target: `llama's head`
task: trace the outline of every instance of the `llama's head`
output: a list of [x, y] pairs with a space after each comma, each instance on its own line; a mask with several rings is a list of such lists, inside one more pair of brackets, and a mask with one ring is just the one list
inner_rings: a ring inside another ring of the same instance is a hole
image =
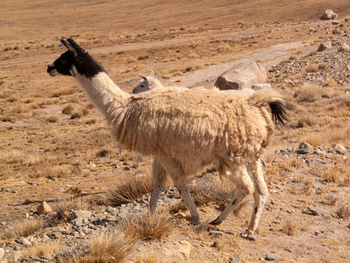
[[150, 70], [149, 76], [145, 76], [141, 74], [140, 75], [141, 79], [138, 84], [133, 90], [133, 94], [135, 94], [147, 91], [156, 88], [160, 88], [164, 86], [159, 82], [159, 80], [155, 78], [153, 70]]
[[68, 38], [66, 42], [63, 38], [61, 41], [62, 43], [68, 50], [64, 53], [52, 63], [47, 66], [47, 71], [51, 76], [62, 75], [75, 76], [77, 73], [88, 78], [92, 78], [100, 72], [105, 72], [104, 68], [97, 62], [83, 49], [72, 39]]

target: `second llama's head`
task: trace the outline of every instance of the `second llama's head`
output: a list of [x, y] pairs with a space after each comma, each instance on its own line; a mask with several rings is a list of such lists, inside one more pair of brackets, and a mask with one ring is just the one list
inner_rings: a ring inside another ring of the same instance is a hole
[[105, 72], [104, 68], [97, 62], [83, 49], [72, 39], [68, 38], [66, 42], [63, 38], [61, 42], [68, 50], [64, 53], [52, 63], [47, 66], [47, 71], [51, 76], [62, 75], [75, 76], [75, 74], [79, 74], [87, 78], [91, 79], [100, 72]]
[[155, 88], [160, 88], [164, 86], [159, 82], [159, 80], [155, 78], [153, 70], [150, 70], [149, 76], [145, 76], [141, 74], [140, 75], [141, 79], [138, 84], [133, 90], [133, 94], [135, 94], [143, 92], [154, 89]]

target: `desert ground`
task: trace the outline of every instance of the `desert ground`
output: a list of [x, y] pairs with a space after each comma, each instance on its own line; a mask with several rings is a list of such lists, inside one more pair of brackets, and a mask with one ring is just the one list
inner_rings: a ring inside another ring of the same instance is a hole
[[[254, 0], [180, 1], [115, 1], [1, 0], [0, 14], [0, 262], [256, 262], [350, 262], [350, 4], [348, 0], [260, 1]], [[218, 76], [233, 63], [246, 59], [268, 64], [268, 82], [285, 97], [288, 120], [285, 126], [277, 125], [264, 159], [265, 178], [270, 192], [254, 242], [238, 236], [247, 227], [252, 207], [252, 198], [240, 209], [215, 228], [207, 226], [223, 208], [233, 187], [225, 178], [221, 179], [213, 167], [207, 167], [190, 182], [190, 189], [199, 208], [202, 224], [198, 226], [191, 225], [188, 211], [170, 180], [162, 193], [158, 211], [153, 217], [148, 212], [152, 158], [124, 150], [112, 139], [108, 125], [76, 81], [70, 77], [49, 77], [45, 67], [66, 50], [59, 41], [62, 37], [74, 39], [104, 66], [109, 75], [123, 90], [130, 92], [138, 82], [140, 73], [147, 74], [152, 68], [163, 84], [211, 87]], [[334, 20], [319, 20], [325, 9], [331, 9], [340, 16]], [[332, 45], [323, 51], [317, 51], [319, 45], [328, 42]], [[42, 211], [39, 206], [45, 201], [50, 206]], [[305, 143], [306, 148], [300, 149], [300, 143]]]

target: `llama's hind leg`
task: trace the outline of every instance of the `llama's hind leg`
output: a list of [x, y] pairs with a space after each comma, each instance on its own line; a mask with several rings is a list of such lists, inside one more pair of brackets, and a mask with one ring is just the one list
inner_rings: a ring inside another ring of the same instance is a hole
[[219, 225], [230, 214], [243, 203], [248, 196], [252, 193], [254, 189], [254, 185], [249, 175], [245, 166], [241, 165], [236, 170], [230, 169], [231, 170], [230, 179], [237, 187], [237, 192], [238, 192], [236, 196], [229, 204], [219, 216], [214, 221], [210, 222], [210, 224], [215, 225]]
[[252, 173], [255, 185], [255, 191], [253, 194], [255, 203], [251, 218], [251, 220], [248, 229], [246, 233], [249, 235], [253, 234], [256, 230], [258, 226], [264, 206], [268, 195], [268, 189], [264, 179], [261, 161], [257, 159], [252, 165]]
[[154, 212], [157, 206], [157, 203], [160, 193], [161, 190], [164, 186], [166, 178], [166, 172], [161, 163], [156, 159], [153, 160], [152, 169], [152, 187], [150, 203], [150, 212]]

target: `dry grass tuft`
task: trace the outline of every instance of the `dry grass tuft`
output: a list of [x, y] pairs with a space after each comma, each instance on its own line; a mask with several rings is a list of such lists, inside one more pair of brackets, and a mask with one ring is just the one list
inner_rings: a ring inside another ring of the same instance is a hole
[[328, 79], [324, 84], [324, 85], [329, 87], [333, 87], [337, 86], [337, 82], [333, 79]]
[[341, 218], [346, 219], [344, 218], [349, 218], [350, 216], [350, 206], [349, 204], [345, 204], [341, 206], [337, 212], [338, 216]]
[[56, 203], [56, 205], [53, 209], [56, 213], [55, 218], [54, 216], [52, 224], [55, 224], [59, 222], [68, 222], [73, 219], [71, 214], [70, 211], [73, 210], [85, 210], [89, 208], [89, 204], [86, 202], [81, 198], [70, 198], [66, 199], [63, 199]]
[[58, 97], [65, 95], [70, 95], [75, 93], [76, 92], [75, 88], [65, 88], [54, 92], [51, 97], [55, 98]]
[[344, 158], [343, 156], [335, 156], [336, 161], [336, 165], [328, 165], [325, 167], [315, 165], [311, 166], [310, 170], [309, 172], [324, 179], [326, 183], [337, 183], [344, 186], [350, 186], [350, 167], [349, 160]]
[[75, 259], [71, 262], [78, 263], [114, 263], [123, 262], [129, 257], [133, 250], [133, 242], [129, 240], [125, 234], [116, 229], [105, 233], [97, 234], [92, 237], [88, 243], [88, 247], [89, 251], [86, 255]]
[[170, 206], [169, 211], [171, 214], [175, 214], [180, 212], [183, 211], [187, 210], [187, 206], [185, 204], [181, 199], [180, 201], [176, 202]]
[[303, 87], [303, 88], [298, 90], [294, 95], [297, 99], [298, 104], [299, 103], [306, 102], [313, 102], [322, 97], [326, 92], [323, 88], [316, 86], [313, 86], [309, 87]]
[[73, 110], [73, 106], [69, 104], [70, 105], [65, 106], [62, 111], [63, 114], [67, 114], [68, 115], [72, 114]]
[[311, 64], [313, 65], [309, 65], [306, 69], [305, 68], [306, 72], [311, 73], [315, 73], [319, 71], [319, 66], [316, 64]]
[[168, 235], [171, 231], [173, 226], [171, 222], [169, 217], [168, 212], [163, 210], [153, 214], [149, 212], [141, 216], [133, 217], [129, 218], [126, 222], [121, 223], [121, 227], [128, 237], [135, 241], [140, 239], [145, 240], [155, 240], [155, 239], [159, 240], [163, 237]]
[[335, 206], [338, 200], [338, 198], [333, 194], [327, 194], [329, 195], [325, 195], [322, 199], [321, 203], [328, 205]]
[[57, 122], [58, 120], [58, 118], [56, 116], [52, 115], [50, 116], [46, 119], [50, 122]]
[[158, 255], [152, 254], [154, 255], [147, 255], [143, 257], [138, 258], [139, 261], [145, 263], [160, 263], [161, 261]]
[[57, 241], [52, 241], [54, 242], [50, 242], [41, 244], [36, 244], [22, 250], [22, 258], [27, 258], [32, 256], [39, 257], [51, 256], [52, 255], [58, 250], [64, 247], [64, 245]]
[[305, 165], [303, 161], [299, 158], [297, 154], [292, 154], [294, 155], [289, 158], [283, 159], [278, 160], [279, 165], [280, 169], [291, 172], [295, 170], [295, 169], [299, 169], [304, 167]]
[[199, 206], [203, 206], [212, 203], [219, 206], [219, 207], [224, 205], [227, 198], [228, 200], [233, 189], [229, 187], [232, 186], [231, 182], [226, 178], [222, 178], [221, 180], [199, 181], [191, 187], [191, 194], [193, 198], [196, 205]]
[[127, 177], [126, 182], [121, 185], [117, 186], [116, 190], [111, 190], [107, 195], [107, 202], [112, 206], [118, 206], [122, 204], [131, 202], [144, 195], [150, 192], [152, 185], [151, 176], [146, 175], [148, 176]]
[[3, 227], [5, 228], [0, 229], [0, 237], [3, 239], [8, 238], [6, 239], [10, 239], [20, 237], [26, 237], [30, 235], [31, 235], [37, 231], [41, 230], [43, 227], [43, 221], [40, 219], [25, 219], [23, 220], [18, 220], [14, 222], [9, 226]]
[[297, 224], [293, 222], [289, 221], [286, 221], [284, 225], [282, 226], [281, 231], [285, 233], [289, 236], [295, 236], [297, 232]]

